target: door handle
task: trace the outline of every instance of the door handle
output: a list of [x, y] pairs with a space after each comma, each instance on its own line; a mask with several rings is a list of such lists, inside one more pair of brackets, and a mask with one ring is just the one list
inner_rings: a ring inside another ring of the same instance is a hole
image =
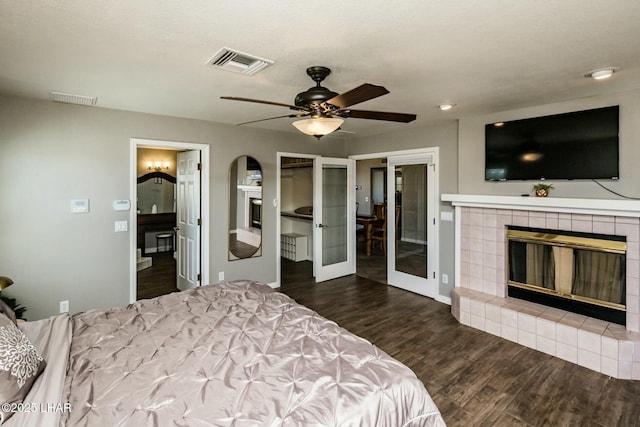
[[173, 227], [173, 229], [175, 232], [179, 231], [179, 227]]
[[318, 228], [327, 228], [330, 226], [322, 224], [318, 224], [317, 227]]

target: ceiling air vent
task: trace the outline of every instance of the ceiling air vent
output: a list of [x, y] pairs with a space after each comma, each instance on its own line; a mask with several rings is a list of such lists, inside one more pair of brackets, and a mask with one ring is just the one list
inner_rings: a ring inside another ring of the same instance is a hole
[[59, 92], [49, 91], [49, 97], [52, 101], [57, 102], [68, 103], [72, 104], [88, 106], [92, 106], [96, 105], [97, 101], [97, 97], [93, 97]]
[[252, 75], [266, 67], [273, 64], [273, 61], [261, 58], [238, 51], [227, 48], [222, 48], [206, 63], [209, 65], [231, 71], [248, 75]]

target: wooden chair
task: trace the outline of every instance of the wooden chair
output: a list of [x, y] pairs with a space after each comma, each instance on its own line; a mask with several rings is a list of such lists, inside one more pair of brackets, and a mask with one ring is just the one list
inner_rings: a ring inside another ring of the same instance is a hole
[[[379, 241], [382, 250], [385, 256], [387, 255], [387, 221], [388, 217], [386, 214], [386, 205], [382, 215], [384, 219], [383, 219], [380, 224], [375, 224], [372, 230], [371, 241]], [[395, 220], [396, 230], [399, 223], [400, 213], [400, 207], [395, 207]]]

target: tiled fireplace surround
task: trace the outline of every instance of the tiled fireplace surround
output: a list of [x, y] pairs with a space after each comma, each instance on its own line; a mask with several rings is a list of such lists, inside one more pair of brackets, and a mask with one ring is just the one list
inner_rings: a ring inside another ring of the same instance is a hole
[[[452, 295], [452, 314], [461, 323], [616, 378], [640, 380], [640, 203], [632, 201], [585, 199], [572, 199], [444, 194], [441, 200], [451, 202], [456, 210], [456, 283]], [[626, 272], [627, 327], [545, 306], [508, 297], [505, 271], [506, 259], [505, 252], [506, 246], [505, 229], [507, 225], [619, 235], [627, 237]]]

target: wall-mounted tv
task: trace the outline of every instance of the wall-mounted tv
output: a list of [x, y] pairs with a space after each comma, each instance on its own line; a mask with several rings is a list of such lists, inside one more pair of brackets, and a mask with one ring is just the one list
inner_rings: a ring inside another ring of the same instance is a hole
[[571, 179], [619, 179], [619, 106], [608, 107], [505, 122], [486, 124], [485, 129], [485, 180], [495, 181], [516, 180]]

